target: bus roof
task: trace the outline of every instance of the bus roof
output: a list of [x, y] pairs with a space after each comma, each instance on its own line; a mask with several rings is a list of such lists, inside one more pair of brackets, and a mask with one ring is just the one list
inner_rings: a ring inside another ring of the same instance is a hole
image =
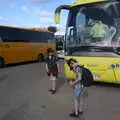
[[8, 28], [21, 30], [26, 30], [39, 32], [46, 32], [53, 33], [48, 30], [49, 29], [43, 28], [28, 28], [20, 27], [10, 26], [0, 25], [0, 27]]
[[76, 0], [76, 3], [75, 1], [71, 7], [74, 7], [80, 5], [93, 3], [100, 2], [104, 2], [109, 0]]

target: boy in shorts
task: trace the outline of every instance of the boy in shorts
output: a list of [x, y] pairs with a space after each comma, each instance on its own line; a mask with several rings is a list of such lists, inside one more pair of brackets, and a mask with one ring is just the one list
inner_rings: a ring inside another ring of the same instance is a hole
[[57, 58], [54, 54], [54, 52], [50, 47], [47, 51], [48, 55], [46, 59], [46, 71], [50, 79], [51, 87], [52, 88], [48, 91], [52, 92], [52, 94], [55, 94], [56, 92], [56, 84], [58, 76], [58, 67]]
[[68, 60], [67, 63], [70, 68], [70, 70], [72, 70], [76, 75], [76, 76], [75, 80], [70, 81], [70, 84], [73, 88], [73, 99], [74, 111], [69, 115], [72, 117], [77, 117], [81, 114], [83, 113], [82, 106], [83, 108], [83, 99], [84, 87], [80, 82], [82, 78], [81, 79], [82, 75], [82, 71], [80, 67], [80, 66], [76, 60], [71, 58], [71, 59]]

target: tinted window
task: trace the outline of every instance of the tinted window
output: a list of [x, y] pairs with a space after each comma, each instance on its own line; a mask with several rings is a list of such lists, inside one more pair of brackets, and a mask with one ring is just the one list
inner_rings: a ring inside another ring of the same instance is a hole
[[8, 42], [8, 41], [17, 42], [23, 42], [21, 41], [26, 42], [48, 42], [48, 39], [51, 37], [53, 37], [53, 34], [51, 33], [43, 32], [31, 31], [27, 30], [23, 30], [12, 28], [13, 29], [5, 27], [0, 27], [0, 35], [2, 36], [3, 40], [3, 41]]

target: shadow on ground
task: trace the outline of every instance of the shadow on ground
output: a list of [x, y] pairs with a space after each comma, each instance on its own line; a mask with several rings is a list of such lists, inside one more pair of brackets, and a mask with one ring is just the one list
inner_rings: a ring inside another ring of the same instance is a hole
[[8, 75], [4, 75], [0, 76], [0, 82], [1, 82], [8, 78]]
[[57, 90], [59, 90], [65, 83], [65, 78], [63, 77], [59, 77], [58, 81], [57, 82]]
[[[40, 63], [36, 61], [31, 61], [29, 62], [24, 62], [20, 63], [8, 64], [1, 68], [0, 69], [10, 68], [11, 67], [15, 67], [19, 66], [32, 64], [36, 63]], [[42, 61], [41, 63], [43, 63]]]
[[94, 82], [94, 84], [92, 85], [103, 87], [109, 87], [116, 88], [120, 88], [120, 84], [107, 83], [103, 82]]

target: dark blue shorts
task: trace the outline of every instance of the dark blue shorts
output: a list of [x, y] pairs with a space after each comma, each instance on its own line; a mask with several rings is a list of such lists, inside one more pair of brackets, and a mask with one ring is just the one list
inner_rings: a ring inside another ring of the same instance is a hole
[[78, 82], [78, 84], [76, 84], [74, 89], [73, 90], [73, 95], [74, 99], [78, 99], [79, 97], [83, 96], [84, 90], [84, 88], [82, 84], [81, 86]]

